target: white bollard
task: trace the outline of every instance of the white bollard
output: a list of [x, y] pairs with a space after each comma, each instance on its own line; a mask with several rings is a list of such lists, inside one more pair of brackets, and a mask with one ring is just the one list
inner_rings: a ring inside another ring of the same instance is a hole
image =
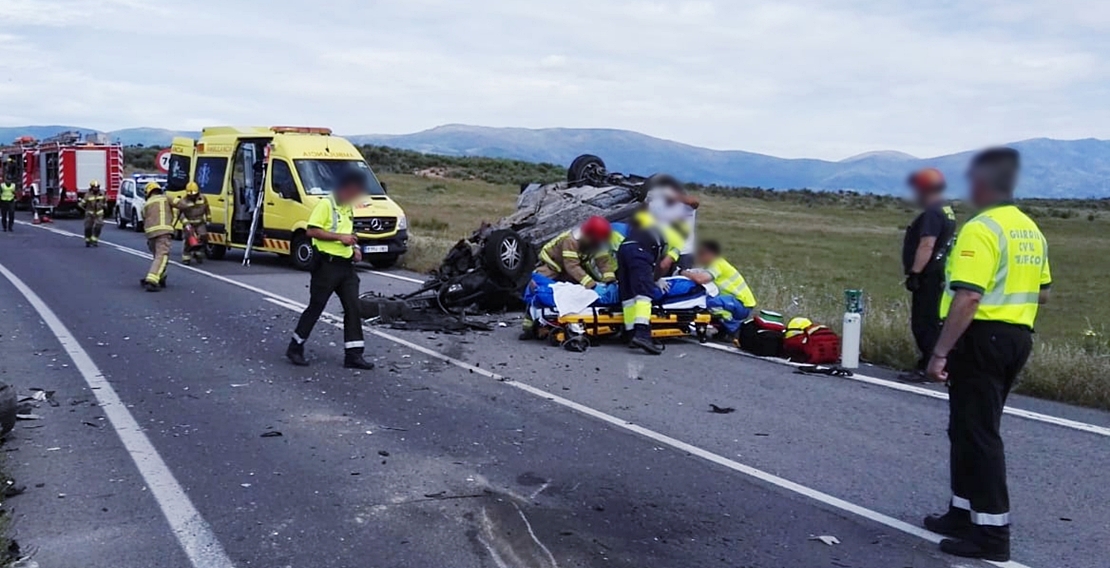
[[861, 340], [862, 322], [861, 314], [857, 313], [848, 312], [844, 314], [843, 323], [843, 331], [841, 357], [841, 366], [848, 369], [855, 369], [859, 368], [859, 361]]

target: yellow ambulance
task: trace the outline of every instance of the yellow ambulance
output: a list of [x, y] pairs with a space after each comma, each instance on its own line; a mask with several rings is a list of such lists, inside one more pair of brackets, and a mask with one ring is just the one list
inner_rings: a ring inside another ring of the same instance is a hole
[[252, 250], [289, 256], [294, 266], [305, 269], [312, 265], [314, 252], [311, 241], [305, 234], [308, 218], [316, 203], [329, 195], [341, 173], [356, 168], [367, 175], [366, 197], [356, 205], [354, 226], [365, 261], [378, 268], [389, 268], [407, 251], [407, 222], [404, 212], [386, 193], [385, 185], [379, 181], [354, 145], [325, 128], [307, 127], [225, 127], [206, 127], [197, 141], [180, 137], [173, 140], [168, 167], [167, 194], [180, 196], [189, 180], [195, 181], [210, 206], [209, 254], [214, 260], [224, 257], [229, 249], [246, 249], [253, 224], [255, 228]]

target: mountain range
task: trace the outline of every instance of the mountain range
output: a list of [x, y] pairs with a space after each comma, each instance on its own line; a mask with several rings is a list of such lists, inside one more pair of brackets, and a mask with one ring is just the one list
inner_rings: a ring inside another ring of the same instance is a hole
[[[355, 144], [372, 144], [453, 156], [481, 156], [568, 165], [578, 154], [589, 153], [603, 157], [610, 170], [646, 175], [661, 171], [671, 173], [681, 180], [709, 184], [787, 189], [844, 190], [889, 194], [901, 193], [907, 173], [919, 167], [937, 167], [951, 180], [959, 180], [973, 151], [922, 159], [896, 151], [870, 152], [838, 161], [811, 159], [789, 159], [749, 152], [706, 149], [624, 130], [552, 128], [548, 129], [498, 128], [462, 125], [446, 125], [415, 133], [400, 135], [347, 135]], [[1065, 198], [1110, 198], [1110, 141], [1094, 139], [1062, 140], [1039, 138], [1009, 144], [1023, 153], [1024, 166], [1020, 195], [1028, 197]], [[200, 133], [149, 128], [136, 128], [106, 132], [110, 138], [129, 145], [164, 146], [175, 136], [197, 137]], [[25, 134], [41, 138], [66, 130], [94, 131], [90, 129], [55, 125], [0, 128], [0, 140], [6, 141]]]

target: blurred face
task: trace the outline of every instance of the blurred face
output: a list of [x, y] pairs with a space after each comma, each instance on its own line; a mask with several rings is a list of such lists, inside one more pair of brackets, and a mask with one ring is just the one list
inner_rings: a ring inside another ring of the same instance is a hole
[[705, 249], [699, 249], [696, 254], [696, 260], [698, 264], [704, 266], [710, 264], [714, 259], [714, 255], [709, 251]]
[[356, 183], [349, 183], [336, 188], [336, 199], [339, 203], [346, 204], [351, 204], [361, 197], [363, 193], [362, 187]]
[[969, 199], [976, 207], [981, 209], [990, 205], [997, 199], [994, 191], [986, 182], [983, 178], [973, 172], [969, 174]]

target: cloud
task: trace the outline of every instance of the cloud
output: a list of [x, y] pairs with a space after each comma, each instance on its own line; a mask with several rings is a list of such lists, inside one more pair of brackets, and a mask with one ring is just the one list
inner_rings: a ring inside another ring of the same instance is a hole
[[694, 144], [795, 156], [838, 158], [868, 150], [893, 148], [924, 156], [1031, 137], [1110, 137], [1110, 110], [1104, 110], [1108, 89], [1110, 5], [1100, 0], [993, 0], [923, 3], [910, 0], [572, 0], [489, 0], [465, 3], [454, 0], [343, 0], [312, 4], [294, 1], [154, 3], [137, 0], [5, 0], [0, 6], [6, 52], [0, 63], [0, 119], [9, 124], [62, 123], [108, 129], [132, 126], [191, 128], [210, 123], [297, 123], [327, 125], [345, 133], [408, 132], [446, 123], [536, 127], [558, 126], [626, 128]]

